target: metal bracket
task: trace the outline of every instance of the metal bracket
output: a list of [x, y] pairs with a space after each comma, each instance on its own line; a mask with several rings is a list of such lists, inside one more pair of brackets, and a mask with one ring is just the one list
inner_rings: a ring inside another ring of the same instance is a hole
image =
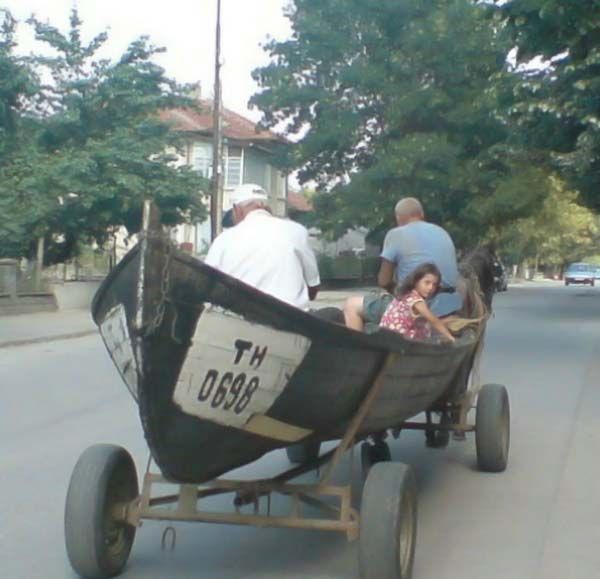
[[[175, 521], [196, 521], [227, 524], [250, 525], [262, 527], [281, 527], [344, 532], [350, 541], [359, 537], [359, 512], [352, 507], [352, 484], [341, 486], [327, 484], [342, 459], [344, 452], [355, 444], [357, 434], [366, 417], [383, 386], [386, 373], [400, 354], [390, 352], [383, 362], [368, 393], [350, 422], [338, 447], [318, 458], [315, 462], [290, 469], [271, 479], [247, 481], [218, 479], [198, 485], [179, 484], [177, 493], [152, 497], [152, 486], [159, 484], [173, 484], [161, 476], [150, 472], [150, 459], [145, 474], [141, 495], [126, 505], [126, 519], [131, 524], [138, 525], [144, 519]], [[224, 512], [205, 511], [201, 508], [202, 499], [219, 494], [234, 494], [233, 506], [236, 511]], [[322, 475], [315, 484], [292, 484], [286, 481], [328, 462]], [[271, 509], [271, 496], [276, 493], [291, 497], [290, 513], [286, 515], [273, 515]], [[306, 517], [299, 506], [302, 501], [330, 515], [329, 517]], [[267, 510], [263, 515], [260, 511], [260, 496], [267, 496]], [[242, 513], [240, 509], [245, 504], [253, 504], [253, 514]], [[323, 499], [333, 497], [339, 501], [338, 507]], [[163, 543], [167, 540], [171, 527], [167, 527], [163, 536]], [[163, 507], [170, 504], [176, 504], [175, 510]]]

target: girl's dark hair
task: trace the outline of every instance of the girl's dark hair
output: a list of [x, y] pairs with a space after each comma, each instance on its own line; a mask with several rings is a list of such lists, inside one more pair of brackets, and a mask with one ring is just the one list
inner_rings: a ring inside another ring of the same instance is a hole
[[438, 267], [433, 263], [425, 263], [416, 267], [398, 286], [396, 292], [399, 297], [407, 294], [415, 288], [417, 284], [425, 275], [430, 274], [435, 275], [438, 279], [438, 285], [432, 297], [439, 291], [441, 280], [441, 273]]

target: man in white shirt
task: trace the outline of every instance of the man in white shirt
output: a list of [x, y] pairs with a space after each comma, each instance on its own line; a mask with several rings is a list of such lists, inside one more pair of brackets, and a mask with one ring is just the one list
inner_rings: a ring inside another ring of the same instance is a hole
[[264, 189], [256, 185], [245, 184], [237, 187], [231, 195], [233, 227], [226, 230], [215, 239], [208, 252], [205, 263], [222, 271], [264, 292], [301, 309], [308, 310], [309, 301], [315, 298], [320, 284], [320, 280], [315, 256], [308, 242], [308, 231], [301, 225], [290, 220], [276, 217], [271, 214], [267, 201], [268, 197]]

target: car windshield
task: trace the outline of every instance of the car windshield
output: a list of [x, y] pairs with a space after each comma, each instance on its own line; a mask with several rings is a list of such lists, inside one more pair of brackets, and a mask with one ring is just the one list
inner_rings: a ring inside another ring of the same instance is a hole
[[586, 272], [590, 271], [591, 267], [586, 264], [573, 264], [568, 267], [568, 271], [573, 272]]

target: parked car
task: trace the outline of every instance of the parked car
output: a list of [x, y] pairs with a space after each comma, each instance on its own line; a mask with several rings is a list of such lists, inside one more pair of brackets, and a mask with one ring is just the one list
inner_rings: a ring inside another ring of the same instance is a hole
[[497, 260], [493, 263], [494, 279], [494, 286], [496, 292], [500, 292], [507, 291], [508, 287], [507, 280], [507, 276], [505, 268], [501, 261]]
[[596, 276], [596, 267], [585, 263], [573, 263], [568, 266], [564, 275], [564, 282], [566, 286], [573, 284], [588, 284], [594, 287]]

